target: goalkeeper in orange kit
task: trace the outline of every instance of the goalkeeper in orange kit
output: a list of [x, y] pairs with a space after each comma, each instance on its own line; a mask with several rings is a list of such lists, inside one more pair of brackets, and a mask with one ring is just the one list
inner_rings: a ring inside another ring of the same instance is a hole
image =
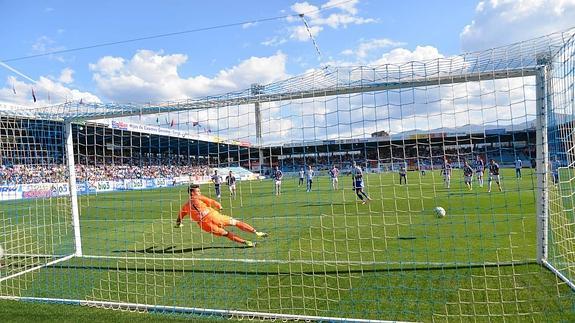
[[244, 239], [224, 229], [227, 226], [235, 226], [244, 231], [256, 234], [259, 237], [267, 237], [267, 233], [257, 231], [250, 225], [218, 212], [222, 207], [220, 203], [201, 194], [199, 185], [195, 184], [191, 184], [188, 189], [191, 198], [182, 206], [176, 224], [177, 228], [182, 227], [182, 219], [189, 214], [193, 221], [197, 222], [201, 229], [217, 236], [223, 236], [235, 242], [251, 247], [255, 247], [255, 242]]

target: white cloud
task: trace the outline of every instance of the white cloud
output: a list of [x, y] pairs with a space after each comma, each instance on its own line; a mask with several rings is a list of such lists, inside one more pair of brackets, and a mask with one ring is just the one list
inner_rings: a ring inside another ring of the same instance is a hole
[[309, 33], [308, 30], [305, 26], [294, 26], [296, 27], [292, 27], [291, 32], [290, 38], [295, 39], [299, 41], [306, 41], [310, 39], [310, 32], [313, 38], [315, 38], [323, 29], [323, 27], [319, 26], [313, 26], [309, 28]]
[[330, 14], [327, 18], [314, 20], [313, 23], [320, 25], [326, 25], [334, 29], [338, 29], [340, 26], [345, 27], [352, 24], [359, 25], [363, 24], [372, 23], [376, 21], [371, 18], [367, 18], [357, 17], [346, 14]]
[[[320, 7], [325, 11], [332, 10], [337, 10], [340, 12], [331, 13], [325, 17], [321, 15], [318, 7], [305, 2], [297, 2], [291, 6], [292, 11], [299, 15], [304, 14], [304, 17], [308, 23], [312, 34], [315, 38], [324, 29], [323, 25], [333, 29], [344, 28], [350, 25], [358, 25], [376, 22], [371, 18], [366, 18], [358, 16], [358, 11], [356, 7], [358, 0], [343, 2], [336, 0], [330, 0]], [[304, 25], [290, 27], [291, 34], [290, 38], [300, 41], [309, 41], [309, 34]], [[287, 21], [289, 22], [302, 24], [301, 18], [289, 16]]]
[[74, 81], [73, 76], [74, 70], [73, 70], [70, 68], [66, 68], [62, 70], [60, 75], [58, 79], [59, 82], [66, 84], [72, 83]]
[[360, 0], [355, 0], [342, 2], [341, 0], [329, 0], [329, 1], [321, 6], [324, 9], [333, 7], [338, 8], [352, 15], [358, 14], [357, 13], [357, 8], [355, 7], [359, 1]]
[[575, 0], [493, 0], [479, 2], [476, 8], [475, 16], [471, 23], [465, 26], [460, 35], [463, 49], [467, 51], [479, 50], [507, 44], [540, 36], [572, 27], [575, 20]]
[[439, 52], [438, 49], [432, 46], [417, 46], [415, 50], [411, 51], [407, 49], [403, 48], [396, 48], [389, 52], [384, 54], [378, 59], [372, 62], [370, 65], [399, 64], [415, 61], [420, 62], [438, 58], [442, 58], [445, 56]]
[[480, 1], [477, 5], [475, 10], [477, 11], [475, 12], [482, 12], [484, 9], [485, 3], [484, 1]]
[[[319, 17], [319, 8], [306, 2], [303, 2], [299, 3], [299, 2], [292, 5], [291, 8], [296, 14], [305, 14], [305, 17], [312, 19], [318, 19]], [[299, 18], [291, 17], [291, 15], [288, 19], [288, 20], [295, 21], [299, 21]]]
[[36, 40], [32, 45], [32, 49], [34, 52], [43, 53], [48, 51], [52, 49], [55, 43], [56, 42], [49, 37], [47, 36], [41, 36], [36, 39]]
[[[57, 45], [56, 41], [51, 38], [47, 36], [39, 36], [36, 40], [32, 45], [32, 49], [33, 53], [38, 54], [44, 54], [49, 52], [60, 51], [65, 49], [65, 47]], [[62, 56], [58, 55], [50, 55], [49, 58], [56, 60], [63, 63], [66, 61]]]
[[278, 46], [287, 42], [287, 38], [275, 36], [271, 38], [260, 43], [265, 46], [269, 46], [273, 47]]
[[355, 50], [351, 49], [347, 49], [341, 52], [344, 55], [355, 55], [359, 59], [363, 59], [367, 57], [372, 51], [379, 49], [394, 47], [397, 47], [405, 45], [405, 43], [395, 41], [385, 38], [380, 39], [374, 39], [366, 41], [361, 42]]
[[246, 29], [257, 26], [259, 24], [256, 22], [249, 22], [251, 23], [246, 23], [242, 24], [242, 28], [245, 29]]
[[[18, 80], [14, 77], [8, 77], [4, 87], [0, 89], [0, 101], [4, 104], [10, 104], [22, 106], [35, 107], [45, 106], [51, 104], [63, 103], [67, 100], [69, 101], [82, 99], [86, 102], [101, 102], [99, 97], [89, 92], [85, 92], [67, 87], [64, 82], [59, 81], [55, 81], [47, 77], [41, 76], [35, 84], [30, 83]], [[37, 99], [37, 103], [33, 103], [32, 88]], [[66, 74], [65, 70], [61, 71]]]
[[102, 58], [96, 63], [90, 65], [97, 88], [109, 99], [122, 102], [141, 102], [180, 99], [218, 94], [248, 88], [253, 83], [259, 83], [264, 84], [286, 78], [286, 55], [280, 52], [268, 57], [251, 57], [243, 61], [236, 66], [221, 71], [211, 78], [203, 75], [199, 75], [186, 78], [181, 77], [178, 72], [179, 67], [187, 62], [187, 56], [182, 54], [167, 54], [146, 50], [140, 50], [130, 59], [107, 56]]

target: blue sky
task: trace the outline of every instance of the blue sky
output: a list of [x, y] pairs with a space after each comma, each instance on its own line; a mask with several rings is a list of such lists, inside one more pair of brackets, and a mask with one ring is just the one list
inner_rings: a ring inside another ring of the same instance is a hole
[[[108, 102], [143, 102], [197, 97], [242, 89], [255, 82], [269, 83], [329, 64], [375, 64], [450, 56], [466, 51], [480, 50], [562, 30], [575, 25], [575, 0], [509, 0], [471, 1], [467, 0], [423, 1], [345, 0], [301, 1], [219, 1], [12, 1], [0, 0], [0, 19], [3, 23], [0, 35], [4, 45], [0, 51], [0, 60], [18, 72], [0, 65], [0, 102], [15, 105], [37, 106], [60, 102], [67, 99]], [[301, 19], [295, 16], [250, 24], [221, 28], [26, 59], [17, 59], [27, 56], [149, 36], [292, 15], [303, 12], [322, 55], [320, 60]], [[31, 94], [33, 87], [40, 101], [33, 104]]]

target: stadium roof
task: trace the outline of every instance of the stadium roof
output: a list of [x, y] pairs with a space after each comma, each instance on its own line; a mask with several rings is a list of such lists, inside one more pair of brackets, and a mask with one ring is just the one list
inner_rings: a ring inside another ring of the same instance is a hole
[[257, 102], [268, 102], [294, 100], [323, 96], [337, 95], [446, 84], [485, 80], [531, 76], [535, 74], [540, 66], [546, 64], [548, 59], [562, 47], [566, 41], [575, 35], [575, 27], [568, 30], [522, 42], [483, 51], [445, 58], [440, 58], [423, 62], [411, 62], [400, 64], [390, 64], [378, 66], [359, 66], [327, 67], [285, 80], [265, 85], [256, 85], [244, 90], [200, 98], [165, 102], [154, 104], [68, 102], [63, 104], [31, 109], [27, 108], [15, 109], [0, 106], [0, 116], [10, 116], [54, 120], [80, 121], [94, 119], [113, 118], [130, 116], [253, 104]]

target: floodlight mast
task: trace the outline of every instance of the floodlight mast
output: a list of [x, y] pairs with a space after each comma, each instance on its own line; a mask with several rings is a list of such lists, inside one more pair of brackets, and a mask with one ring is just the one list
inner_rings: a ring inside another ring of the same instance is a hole
[[[255, 120], [256, 132], [256, 143], [258, 147], [259, 163], [259, 172], [261, 176], [263, 169], [263, 156], [262, 143], [261, 118], [260, 101], [256, 100], [254, 103]], [[264, 91], [264, 86], [256, 83], [251, 85], [251, 97], [258, 97], [262, 95]]]

